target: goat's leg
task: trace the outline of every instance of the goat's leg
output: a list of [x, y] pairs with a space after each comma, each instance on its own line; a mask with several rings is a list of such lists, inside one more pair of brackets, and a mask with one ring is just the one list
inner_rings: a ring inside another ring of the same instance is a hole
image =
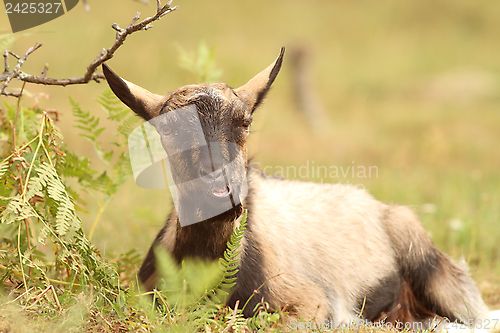
[[444, 254], [436, 248], [426, 233], [417, 217], [410, 209], [400, 206], [388, 206], [384, 220], [387, 232], [391, 239], [396, 253], [401, 279], [410, 285], [413, 298], [407, 308], [415, 313], [410, 313], [410, 317], [422, 320], [426, 312], [430, 314], [448, 318], [452, 322], [456, 321], [472, 325], [490, 317], [488, 311], [474, 282], [467, 273], [466, 267], [460, 267]]

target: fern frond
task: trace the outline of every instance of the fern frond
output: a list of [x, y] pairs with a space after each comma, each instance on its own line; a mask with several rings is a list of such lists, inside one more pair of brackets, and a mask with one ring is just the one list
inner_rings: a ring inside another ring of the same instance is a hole
[[130, 160], [128, 153], [121, 153], [113, 168], [114, 176], [111, 181], [112, 181], [106, 193], [109, 195], [112, 195], [118, 191], [118, 190], [126, 181], [132, 174], [132, 170]]
[[81, 227], [81, 223], [78, 217], [76, 216], [74, 204], [66, 191], [65, 187], [58, 175], [56, 169], [48, 163], [42, 163], [35, 169], [37, 176], [31, 178], [29, 182], [29, 189], [26, 195], [27, 200], [31, 199], [34, 195], [43, 196], [43, 188], [47, 189], [48, 196], [56, 202], [56, 207], [57, 211], [56, 215], [55, 228], [58, 235], [63, 236], [70, 230], [76, 230]]
[[45, 244], [45, 240], [46, 240], [50, 233], [50, 228], [48, 225], [44, 225], [39, 232], [38, 237], [38, 242], [42, 244]]
[[219, 263], [223, 270], [223, 275], [218, 285], [214, 290], [215, 294], [227, 295], [232, 287], [236, 284], [237, 277], [236, 276], [239, 270], [240, 254], [241, 241], [247, 226], [247, 211], [245, 210], [240, 223], [240, 226], [236, 228], [232, 235], [222, 258], [219, 259]]
[[216, 47], [210, 47], [204, 42], [200, 42], [196, 53], [190, 53], [186, 51], [178, 44], [177, 47], [179, 54], [179, 66], [194, 75], [196, 80], [202, 82], [216, 82], [222, 73], [222, 70], [216, 68], [216, 63], [215, 59]]
[[44, 269], [44, 264], [39, 258], [33, 258], [33, 255], [36, 252], [40, 252], [33, 248], [32, 249], [28, 249], [22, 254], [21, 255], [21, 259], [23, 264], [36, 270], [36, 272], [32, 272], [30, 275], [31, 278], [37, 275], [41, 276], [41, 279], [40, 279], [45, 286], [48, 286], [48, 279], [46, 275], [46, 269]]
[[27, 218], [36, 216], [32, 208], [27, 201], [23, 199], [21, 194], [16, 195], [16, 196], [8, 198], [0, 198], [9, 202], [6, 208], [2, 213], [2, 215], [0, 219], [0, 223], [5, 223], [7, 224], [26, 219]]
[[78, 179], [78, 182], [85, 186], [95, 187], [93, 176], [98, 172], [90, 167], [90, 160], [86, 157], [80, 157], [71, 151], [65, 149], [65, 155], [62, 163], [57, 163], [56, 168], [57, 172], [62, 176], [67, 178], [70, 177], [74, 177]]
[[[102, 179], [107, 186], [112, 182], [105, 173], [99, 177], [93, 177], [97, 172], [91, 169], [87, 158], [81, 158], [69, 151], [65, 152], [59, 149], [61, 135], [45, 113], [40, 120], [36, 115], [40, 113], [34, 109], [23, 110], [16, 131], [21, 139], [29, 143], [22, 146], [26, 148], [38, 140], [37, 149], [19, 149], [0, 162], [0, 222], [1, 226], [0, 249], [1, 269], [8, 267], [0, 282], [9, 277], [15, 279], [21, 275], [27, 291], [31, 286], [40, 289], [42, 284], [55, 283], [71, 285], [76, 282], [83, 286], [96, 286], [102, 295], [107, 295], [111, 298], [118, 294], [120, 288], [116, 269], [102, 257], [98, 253], [84, 234], [80, 220], [76, 213], [74, 201], [70, 189], [66, 187], [62, 177], [76, 177], [83, 190], [98, 188]], [[77, 103], [70, 99], [78, 125], [99, 153], [97, 139], [104, 129], [99, 126], [99, 119], [81, 110]], [[47, 265], [46, 254], [52, 248], [55, 265]], [[7, 106], [6, 111], [7, 117], [15, 117], [15, 107]], [[40, 251], [40, 246], [49, 240], [51, 244]], [[17, 157], [13, 165], [12, 155]], [[5, 232], [12, 233], [9, 237]]]
[[0, 163], [0, 179], [2, 179], [9, 167], [9, 159], [6, 159], [1, 162]]
[[98, 144], [97, 140], [100, 134], [104, 131], [106, 127], [99, 127], [99, 118], [91, 115], [89, 111], [83, 111], [78, 103], [74, 101], [71, 97], [69, 97], [73, 110], [72, 109], [73, 115], [76, 119], [74, 120], [80, 125], [75, 125], [73, 126], [80, 129], [85, 133], [80, 133], [80, 136], [84, 137], [96, 146], [97, 151]]
[[141, 119], [135, 115], [131, 115], [123, 120], [123, 121], [118, 127], [118, 132], [127, 138], [134, 129], [138, 126], [141, 121]]
[[97, 101], [101, 105], [108, 116], [108, 119], [119, 122], [123, 120], [130, 112], [128, 108], [123, 107], [121, 103], [112, 91], [109, 88], [102, 92]]
[[238, 271], [240, 248], [242, 239], [246, 228], [246, 211], [242, 218], [240, 226], [235, 229], [229, 242], [224, 255], [218, 262], [214, 263], [192, 260], [183, 260], [180, 269], [174, 259], [165, 251], [158, 247], [155, 252], [157, 263], [157, 268], [163, 282], [161, 289], [168, 294], [168, 306], [176, 311], [187, 310], [188, 315], [198, 322], [207, 322], [216, 315], [229, 292], [236, 282], [236, 275]]
[[75, 208], [73, 202], [66, 191], [65, 187], [53, 166], [47, 163], [43, 163], [36, 170], [39, 175], [47, 175], [47, 190], [49, 197], [56, 201], [58, 203], [57, 207], [56, 222], [56, 230], [59, 235], [63, 236], [70, 230], [76, 230], [81, 228], [81, 222], [75, 213]]
[[35, 169], [36, 173], [37, 171], [37, 176], [34, 176], [29, 179], [28, 185], [28, 189], [25, 197], [27, 201], [28, 201], [36, 195], [41, 196], [43, 196], [42, 190], [46, 187], [49, 175], [43, 172], [39, 172], [39, 170]]

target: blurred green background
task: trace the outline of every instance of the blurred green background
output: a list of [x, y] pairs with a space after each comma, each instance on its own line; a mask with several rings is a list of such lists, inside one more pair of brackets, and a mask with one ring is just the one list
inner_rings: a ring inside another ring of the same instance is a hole
[[[217, 68], [224, 70], [220, 80], [236, 88], [275, 60], [282, 45], [287, 47], [284, 65], [267, 100], [255, 115], [249, 147], [250, 153], [261, 166], [292, 166], [315, 165], [344, 167], [377, 166], [378, 174], [371, 177], [310, 177], [304, 180], [361, 184], [382, 202], [409, 205], [416, 210], [437, 246], [456, 259], [464, 258], [471, 265], [471, 272], [490, 303], [500, 303], [500, 1], [428, 0], [405, 2], [393, 0], [321, 1], [192, 1], [174, 1], [179, 9], [155, 23], [151, 30], [132, 34], [108, 63], [119, 75], [156, 93], [162, 94], [186, 84], [196, 83], [194, 76], [179, 66], [179, 46], [188, 52], [195, 52], [202, 41], [216, 49]], [[153, 15], [156, 7], [152, 1], [148, 6], [132, 0], [90, 1], [91, 12], [85, 12], [82, 3], [62, 17], [18, 35], [13, 51], [20, 55], [40, 40], [45, 45], [29, 57], [22, 69], [29, 74], [39, 74], [48, 62], [50, 77], [61, 78], [81, 76], [100, 50], [111, 46], [115, 37], [112, 22], [125, 27], [139, 10], [142, 18]], [[113, 255], [133, 249], [145, 253], [171, 208], [167, 191], [139, 189], [131, 179], [110, 204], [98, 226], [93, 240], [103, 253]], [[26, 90], [34, 96], [24, 98], [23, 103], [58, 110], [61, 120], [58, 124], [69, 147], [95, 158], [93, 147], [77, 135], [73, 126], [68, 94], [85, 109], [104, 115], [95, 99], [107, 86], [93, 82], [88, 85], [61, 87], [27, 85]], [[298, 46], [307, 49], [312, 88], [330, 123], [321, 134], [310, 128], [295, 102], [290, 54]], [[81, 214], [87, 233], [96, 215], [96, 203], [89, 197], [88, 214]], [[0, 14], [0, 32], [10, 31], [6, 13]], [[40, 92], [50, 96], [34, 98]], [[105, 135], [112, 136], [112, 128]]]

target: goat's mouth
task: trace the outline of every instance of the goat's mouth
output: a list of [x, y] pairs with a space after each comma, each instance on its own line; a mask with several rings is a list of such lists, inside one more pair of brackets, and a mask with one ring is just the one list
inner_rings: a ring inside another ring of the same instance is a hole
[[231, 193], [231, 188], [229, 185], [225, 184], [223, 187], [215, 188], [213, 186], [212, 191], [212, 193], [215, 197], [220, 198], [224, 198], [230, 195]]

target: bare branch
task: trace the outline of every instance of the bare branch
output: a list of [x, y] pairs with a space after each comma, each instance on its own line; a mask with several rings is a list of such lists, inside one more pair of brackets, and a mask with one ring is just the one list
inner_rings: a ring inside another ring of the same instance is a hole
[[45, 77], [47, 73], [49, 68], [48, 63], [46, 63], [42, 72], [42, 73], [41, 77], [44, 78], [45, 78]]
[[16, 98], [20, 97], [21, 94], [20, 93], [10, 92], [3, 92], [2, 94], [6, 96], [9, 96], [16, 97]]
[[116, 23], [111, 26], [117, 31], [115, 43], [110, 48], [106, 50], [106, 53], [102, 52], [100, 56], [90, 64], [84, 77], [87, 81], [91, 79], [91, 76], [95, 69], [103, 63], [113, 57], [113, 56], [116, 51], [124, 42], [127, 36], [137, 31], [142, 30], [147, 30], [146, 26], [147, 28], [153, 22], [158, 20], [165, 15], [177, 9], [179, 6], [170, 7], [170, 2], [160, 8], [155, 15], [144, 20], [136, 24], [139, 19], [139, 13], [136, 14], [131, 23], [127, 28], [121, 29]]
[[[111, 47], [100, 52], [94, 61], [90, 63], [85, 74], [81, 77], [76, 78], [60, 79], [46, 78], [48, 67], [46, 64], [43, 70], [42, 75], [38, 76], [30, 75], [25, 73], [20, 69], [27, 57], [32, 53], [42, 46], [42, 43], [38, 43], [33, 47], [29, 49], [23, 57], [19, 57], [13, 52], [9, 50], [5, 51], [4, 56], [4, 71], [0, 76], [0, 82], [4, 82], [0, 89], [0, 95], [19, 97], [20, 93], [8, 92], [5, 90], [13, 78], [15, 78], [24, 82], [39, 84], [64, 86], [74, 84], [85, 84], [91, 81], [98, 81], [105, 78], [102, 73], [95, 74], [96, 69], [102, 64], [113, 57], [118, 48], [123, 44], [128, 35], [140, 30], [146, 30], [152, 27], [152, 23], [178, 8], [178, 6], [171, 7], [171, 0], [166, 4], [162, 6], [159, 0], [157, 0], [157, 11], [155, 15], [147, 18], [137, 24], [140, 18], [140, 13], [136, 14], [129, 25], [123, 29], [115, 23], [111, 26], [116, 32], [116, 37], [115, 41]], [[8, 61], [9, 54], [18, 60], [16, 65], [11, 72]]]
[[10, 50], [7, 50], [8, 54], [9, 53], [17, 59], [19, 60], [21, 58], [19, 56]]
[[[28, 56], [39, 48], [44, 44], [41, 43], [37, 43], [32, 47], [30, 48], [22, 58], [20, 58], [11, 51], [8, 52], [18, 59], [18, 63], [10, 73], [8, 70], [9, 66], [8, 65], [8, 58], [5, 59], [6, 66], [6, 70], [0, 77], [0, 82], [4, 81], [4, 83], [0, 89], [0, 94], [5, 94], [5, 90], [8, 85], [13, 78], [17, 77], [21, 73], [20, 69], [21, 67], [27, 59]], [[7, 51], [4, 56], [4, 58], [7, 54]], [[12, 93], [8, 95], [13, 96]], [[17, 97], [21, 95], [17, 94]]]
[[9, 72], [9, 68], [8, 59], [9, 53], [7, 49], [4, 53], [4, 71], [3, 75], [4, 74]]

